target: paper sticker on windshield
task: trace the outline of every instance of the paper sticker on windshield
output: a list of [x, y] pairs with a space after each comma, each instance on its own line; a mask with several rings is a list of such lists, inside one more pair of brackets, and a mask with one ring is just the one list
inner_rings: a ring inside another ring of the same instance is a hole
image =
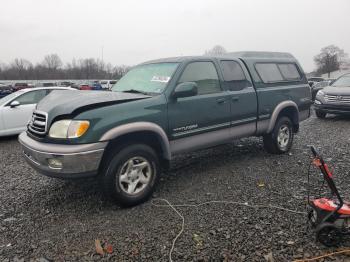
[[170, 78], [169, 76], [153, 76], [151, 80], [151, 81], [156, 82], [160, 82], [165, 83], [169, 82]]

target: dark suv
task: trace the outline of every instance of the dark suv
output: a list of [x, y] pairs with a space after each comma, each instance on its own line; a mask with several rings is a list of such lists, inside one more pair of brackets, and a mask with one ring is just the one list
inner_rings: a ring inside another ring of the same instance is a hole
[[326, 117], [327, 113], [336, 114], [346, 114], [350, 115], [350, 74], [345, 74], [334, 81], [331, 85], [324, 88], [317, 93], [315, 100], [315, 110], [317, 117], [322, 118]]

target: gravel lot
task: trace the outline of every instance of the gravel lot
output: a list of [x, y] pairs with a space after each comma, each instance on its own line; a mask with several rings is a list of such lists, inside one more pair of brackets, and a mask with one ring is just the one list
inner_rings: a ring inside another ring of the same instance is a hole
[[[16, 137], [0, 139], [0, 261], [42, 261], [51, 260], [88, 261], [92, 260], [119, 261], [167, 261], [172, 242], [181, 228], [181, 219], [171, 208], [154, 206], [151, 201], [133, 208], [122, 209], [103, 198], [96, 183], [92, 181], [67, 182], [44, 177], [35, 173], [23, 160]], [[323, 120], [312, 117], [301, 124], [300, 134], [296, 135], [293, 148], [290, 154], [276, 156], [267, 154], [262, 147], [262, 141], [257, 138], [244, 139], [229, 145], [222, 146], [177, 158], [169, 172], [163, 175], [153, 199], [164, 198], [174, 204], [190, 203], [195, 204], [207, 201], [216, 200], [247, 202], [251, 204], [272, 204], [299, 211], [305, 211], [306, 187], [306, 176], [309, 163], [309, 151], [305, 145], [313, 144], [320, 148], [327, 160], [335, 169], [336, 180], [343, 195], [348, 195], [349, 169], [350, 118], [333, 116]], [[285, 211], [266, 208], [252, 208], [230, 204], [213, 203], [197, 207], [176, 207], [185, 219], [185, 230], [176, 243], [172, 257], [174, 261], [274, 261], [287, 261], [320, 255], [334, 250], [316, 244], [314, 233], [306, 227], [306, 216]], [[113, 246], [113, 252], [103, 257], [95, 253], [95, 238]], [[313, 187], [317, 188], [320, 180], [314, 172], [312, 178]], [[335, 261], [349, 261], [349, 257], [338, 255]], [[343, 247], [349, 246], [348, 240]]]

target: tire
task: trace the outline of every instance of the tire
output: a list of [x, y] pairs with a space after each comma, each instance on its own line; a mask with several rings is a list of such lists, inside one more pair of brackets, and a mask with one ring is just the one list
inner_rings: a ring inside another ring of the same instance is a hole
[[327, 117], [326, 116], [327, 113], [317, 110], [315, 111], [317, 118], [323, 119]]
[[292, 121], [287, 117], [283, 116], [278, 119], [271, 133], [265, 135], [263, 138], [264, 147], [267, 152], [274, 154], [282, 154], [287, 152], [292, 148], [294, 134]]
[[331, 223], [326, 222], [319, 225], [316, 230], [316, 239], [322, 244], [328, 247], [333, 247], [338, 246], [341, 242], [342, 238], [342, 234], [340, 229], [333, 224]]
[[108, 198], [112, 199], [122, 206], [127, 207], [133, 206], [145, 202], [152, 194], [159, 179], [160, 167], [158, 157], [154, 149], [147, 145], [143, 144], [134, 144], [130, 145], [127, 145], [116, 151], [111, 156], [109, 161], [106, 161], [102, 174], [101, 180], [104, 193]]

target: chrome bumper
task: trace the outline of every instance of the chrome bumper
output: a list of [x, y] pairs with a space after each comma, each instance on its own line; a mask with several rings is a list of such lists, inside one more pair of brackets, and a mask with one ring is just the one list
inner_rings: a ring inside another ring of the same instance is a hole
[[[19, 141], [22, 146], [23, 151], [26, 161], [38, 172], [47, 176], [59, 178], [74, 178], [89, 177], [97, 175], [99, 167], [105, 147], [107, 146], [107, 142], [102, 142], [90, 144], [75, 145], [53, 144], [39, 142], [31, 138], [24, 132], [19, 135]], [[53, 161], [55, 164], [60, 163], [60, 165], [53, 165]]]

